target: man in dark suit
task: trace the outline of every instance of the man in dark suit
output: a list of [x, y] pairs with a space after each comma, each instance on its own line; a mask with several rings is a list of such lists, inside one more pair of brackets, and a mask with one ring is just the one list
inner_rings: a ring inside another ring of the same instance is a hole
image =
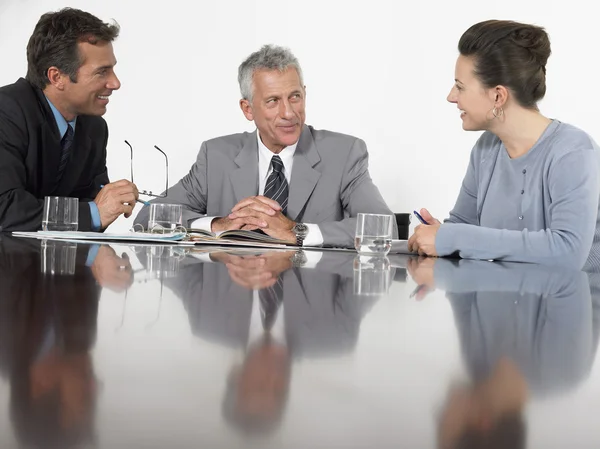
[[79, 197], [79, 231], [103, 230], [120, 215], [130, 216], [138, 196], [136, 185], [124, 179], [110, 184], [106, 166], [107, 124], [102, 118], [112, 92], [121, 87], [113, 69], [116, 62], [111, 43], [119, 34], [118, 26], [105, 23], [89, 13], [74, 9], [67, 8], [57, 12], [44, 14], [37, 24], [27, 46], [28, 69], [26, 79], [19, 79], [16, 83], [0, 88], [0, 231], [33, 231], [41, 228], [44, 196]]

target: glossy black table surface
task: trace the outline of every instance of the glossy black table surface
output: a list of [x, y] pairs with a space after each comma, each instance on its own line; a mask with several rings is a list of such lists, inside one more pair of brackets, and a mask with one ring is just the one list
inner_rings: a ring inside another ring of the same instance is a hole
[[419, 259], [406, 256], [371, 257], [336, 251], [279, 251], [110, 244], [105, 245], [21, 239], [0, 235], [0, 448], [476, 448], [600, 448], [600, 365], [597, 354], [600, 325], [600, 274], [532, 265], [445, 259]]

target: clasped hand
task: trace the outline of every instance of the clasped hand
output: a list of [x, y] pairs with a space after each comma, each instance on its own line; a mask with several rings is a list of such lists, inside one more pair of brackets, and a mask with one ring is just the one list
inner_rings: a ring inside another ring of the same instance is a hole
[[284, 215], [280, 206], [276, 201], [260, 195], [246, 198], [236, 204], [228, 216], [214, 219], [211, 227], [213, 232], [242, 229], [245, 230], [261, 230], [266, 234], [272, 237], [291, 243], [295, 243], [296, 239], [295, 235], [291, 230], [295, 223]]

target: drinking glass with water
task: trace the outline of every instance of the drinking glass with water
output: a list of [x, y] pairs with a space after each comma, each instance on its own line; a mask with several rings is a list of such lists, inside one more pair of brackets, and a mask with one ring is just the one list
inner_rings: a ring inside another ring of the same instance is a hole
[[362, 254], [368, 254], [385, 255], [391, 250], [392, 235], [393, 215], [358, 213], [357, 218], [355, 240], [355, 247], [358, 252]]
[[48, 196], [45, 197], [42, 221], [42, 229], [45, 231], [77, 231], [78, 227], [78, 212], [79, 200], [75, 198]]
[[148, 230], [152, 232], [158, 232], [167, 233], [179, 231], [182, 226], [182, 206], [178, 204], [170, 204], [152, 203], [150, 206], [149, 220], [148, 225]]

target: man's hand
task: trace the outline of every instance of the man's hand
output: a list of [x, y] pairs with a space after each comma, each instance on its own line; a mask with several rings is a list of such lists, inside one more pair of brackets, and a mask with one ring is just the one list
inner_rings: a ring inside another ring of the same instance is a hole
[[113, 248], [107, 245], [102, 245], [99, 249], [96, 257], [91, 267], [92, 272], [97, 282], [104, 288], [108, 288], [116, 292], [120, 292], [128, 288], [133, 282], [133, 270], [128, 257], [124, 252], [121, 257], [118, 257]]
[[128, 219], [131, 215], [139, 194], [137, 187], [129, 181], [124, 179], [106, 185], [102, 188], [94, 200], [98, 208], [100, 215], [102, 229], [106, 228], [122, 214]]
[[284, 251], [286, 252], [272, 251], [260, 255], [244, 256], [237, 256], [229, 254], [225, 252], [211, 253], [210, 258], [225, 264], [233, 281], [237, 284], [248, 289], [260, 289], [269, 287], [275, 284], [280, 273], [292, 267], [291, 257], [296, 253], [293, 251]]
[[263, 196], [256, 196], [247, 198], [241, 201], [232, 209], [232, 213], [226, 218], [230, 220], [242, 220], [244, 223], [243, 228], [248, 229], [252, 226], [256, 226], [256, 229], [260, 229], [268, 235], [275, 238], [283, 240], [290, 243], [296, 243], [296, 236], [291, 230], [295, 224], [293, 221], [283, 215], [280, 205], [277, 202]]

